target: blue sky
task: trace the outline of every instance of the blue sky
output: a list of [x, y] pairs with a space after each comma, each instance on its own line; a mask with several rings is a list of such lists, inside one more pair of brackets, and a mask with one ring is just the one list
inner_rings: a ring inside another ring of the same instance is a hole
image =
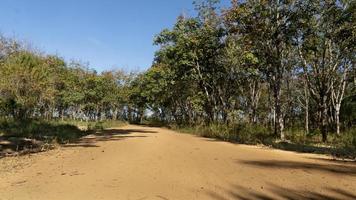
[[[89, 63], [90, 67], [100, 71], [121, 68], [128, 70], [143, 70], [149, 68], [153, 60], [154, 52], [157, 48], [153, 44], [153, 37], [163, 29], [172, 27], [178, 15], [184, 12], [190, 15], [194, 14], [192, 0], [0, 0], [1, 7], [0, 18], [0, 33], [6, 36], [16, 38], [30, 43], [35, 47], [47, 53], [56, 54], [68, 60], [74, 59]], [[222, 1], [226, 6], [229, 0]]]

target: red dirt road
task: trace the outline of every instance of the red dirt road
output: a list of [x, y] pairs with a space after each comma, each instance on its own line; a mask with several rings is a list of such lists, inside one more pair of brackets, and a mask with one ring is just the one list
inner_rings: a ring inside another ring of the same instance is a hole
[[309, 154], [301, 154], [250, 146], [232, 144], [175, 132], [166, 129], [135, 126], [130, 125], [122, 128], [106, 130], [103, 136], [92, 136], [84, 138], [82, 142], [62, 147], [56, 150], [34, 155], [15, 158], [5, 158], [0, 160], [0, 200], [77, 200], [81, 199], [136, 200], [154, 199], [165, 200], [215, 199], [219, 200], [236, 199], [356, 199], [356, 163], [333, 161], [327, 157]]

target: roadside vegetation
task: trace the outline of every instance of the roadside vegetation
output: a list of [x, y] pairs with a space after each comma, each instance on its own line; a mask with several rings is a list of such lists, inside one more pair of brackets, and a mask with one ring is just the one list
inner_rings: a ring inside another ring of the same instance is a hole
[[26, 120], [16, 121], [12, 119], [8, 119], [0, 121], [0, 158], [4, 156], [9, 156], [40, 152], [55, 148], [58, 145], [63, 145], [76, 142], [85, 136], [92, 134], [100, 134], [104, 129], [116, 127], [120, 127], [126, 124], [124, 121], [106, 121], [90, 122], [51, 120], [52, 121], [42, 120]]
[[244, 124], [236, 125], [212, 124], [208, 126], [203, 125], [195, 126], [178, 126], [172, 125], [168, 127], [179, 132], [187, 133], [209, 138], [241, 144], [254, 145], [262, 145], [268, 147], [284, 150], [305, 153], [327, 154], [337, 158], [356, 159], [356, 136], [356, 129], [350, 129], [344, 132], [342, 136], [330, 135], [327, 142], [323, 142], [319, 132], [315, 132], [307, 134], [302, 130], [286, 130], [286, 139], [282, 140], [277, 136], [273, 134], [273, 130], [260, 126]]
[[183, 131], [214, 138], [248, 144], [263, 144], [279, 148], [305, 152], [322, 152], [339, 156], [356, 157], [356, 136], [355, 125], [356, 119], [355, 38], [355, 1], [233, 1], [229, 8], [219, 8], [219, 0], [196, 1], [197, 16], [179, 15], [173, 28], [164, 30], [155, 37], [155, 44], [159, 46], [153, 66], [149, 70], [138, 77], [142, 99], [154, 113], [150, 121], [154, 124], [166, 124]]
[[60, 143], [70, 141], [88, 133], [88, 131], [117, 126], [117, 121], [136, 123], [146, 122], [151, 125], [162, 125], [208, 137], [229, 141], [248, 144], [261, 144], [294, 151], [324, 153], [351, 158], [356, 158], [356, 87], [355, 50], [356, 36], [355, 1], [257, 1], [250, 0], [242, 2], [234, 0], [229, 8], [220, 8], [218, 0], [195, 1], [197, 16], [180, 15], [172, 28], [163, 30], [154, 38], [154, 42], [158, 47], [153, 64], [147, 71], [139, 73], [130, 73], [119, 70], [109, 71], [99, 73], [80, 62], [66, 62], [58, 56], [44, 54], [29, 48], [13, 39], [0, 37], [0, 131], [4, 137], [12, 136], [43, 140], [55, 140]]

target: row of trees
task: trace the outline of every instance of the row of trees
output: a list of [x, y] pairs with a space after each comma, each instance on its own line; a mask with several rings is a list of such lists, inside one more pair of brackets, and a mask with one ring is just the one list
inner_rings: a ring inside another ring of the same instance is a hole
[[[332, 131], [340, 135], [342, 127], [352, 126], [355, 122], [355, 57], [356, 31], [356, 2], [347, 0], [340, 1], [332, 0], [313, 1], [309, 0], [280, 0], [266, 1], [262, 0], [232, 1], [231, 7], [220, 10], [218, 0], [208, 0], [194, 3], [199, 14], [195, 17], [179, 16], [173, 28], [163, 30], [155, 39], [155, 44], [160, 47], [156, 54], [153, 66], [135, 80], [139, 86], [141, 105], [153, 111], [153, 116], [161, 121], [192, 125], [196, 124], [223, 123], [227, 124], [243, 122], [262, 125], [273, 128], [276, 134], [285, 139], [284, 129], [304, 126], [306, 132], [317, 129], [321, 132], [323, 141], [327, 141], [327, 134]], [[343, 107], [346, 113], [341, 125], [340, 116]]]
[[7, 118], [13, 118], [17, 120], [38, 119], [45, 119], [50, 120], [54, 118], [81, 120], [86, 120], [123, 119], [133, 121], [141, 117], [135, 107], [129, 103], [131, 91], [130, 82], [134, 79], [135, 73], [128, 74], [121, 71], [109, 71], [99, 74], [93, 70], [88, 69], [85, 64], [77, 62], [72, 62], [68, 64], [61, 58], [57, 56], [47, 55], [40, 53], [25, 47], [16, 41], [7, 38], [1, 37], [0, 44], [0, 116]]
[[224, 124], [248, 123], [272, 128], [276, 134], [285, 139], [284, 128], [299, 128], [304, 127], [306, 132], [319, 130], [326, 142], [328, 132], [333, 131], [340, 135], [342, 129], [354, 125], [356, 117], [355, 60], [356, 28], [356, 2], [351, 0], [324, 0], [320, 1], [304, 0], [278, 0], [268, 1], [262, 0], [232, 1], [231, 8], [219, 9], [219, 0], [206, 0], [195, 3], [198, 15], [193, 17], [183, 15], [179, 16], [173, 28], [164, 30], [155, 37], [154, 43], [159, 46], [152, 68], [140, 74], [126, 73], [119, 71], [110, 71], [99, 74], [77, 62], [67, 63], [57, 56], [47, 55], [26, 48], [15, 41], [0, 37], [0, 116], [20, 120], [32, 118], [67, 118], [85, 120], [121, 119], [133, 121], [142, 121], [146, 113], [157, 120], [168, 123], [176, 123], [182, 125], [189, 125], [217, 123]]

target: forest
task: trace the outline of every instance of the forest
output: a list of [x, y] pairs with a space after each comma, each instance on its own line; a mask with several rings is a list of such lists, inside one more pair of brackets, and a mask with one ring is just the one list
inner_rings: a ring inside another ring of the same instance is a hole
[[356, 148], [356, 73], [355, 64], [356, 24], [356, 1], [350, 0], [295, 0], [263, 1], [251, 0], [243, 1], [233, 0], [230, 7], [222, 7], [218, 0], [195, 1], [196, 15], [192, 16], [182, 13], [171, 28], [162, 30], [154, 39], [154, 44], [158, 47], [153, 63], [147, 71], [139, 72], [129, 72], [122, 70], [105, 71], [99, 73], [91, 69], [83, 62], [73, 61], [69, 62], [57, 55], [50, 55], [29, 47], [18, 40], [1, 36], [0, 42], [0, 133], [15, 133], [23, 124], [45, 122], [77, 121], [88, 122], [125, 121], [132, 123], [167, 126], [208, 137], [249, 144], [263, 143], [268, 145], [270, 141], [279, 141], [296, 144], [322, 144], [347, 149], [355, 156]]

